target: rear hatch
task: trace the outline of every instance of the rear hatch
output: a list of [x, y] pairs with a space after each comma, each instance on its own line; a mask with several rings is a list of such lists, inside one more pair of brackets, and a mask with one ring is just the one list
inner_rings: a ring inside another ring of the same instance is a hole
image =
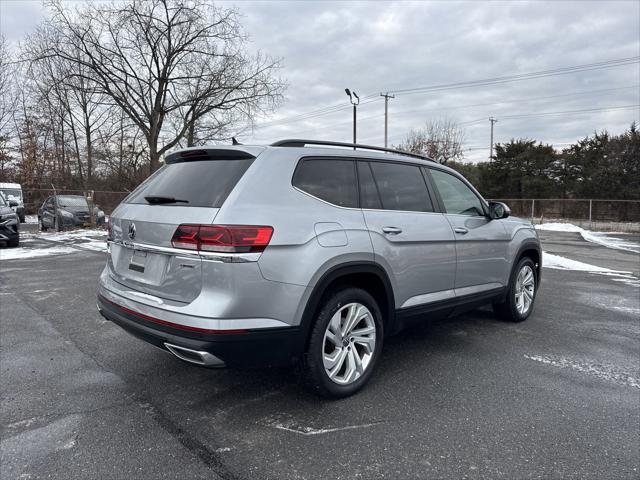
[[162, 247], [171, 249], [171, 239], [179, 224], [211, 224], [225, 200], [252, 163], [254, 156], [248, 153], [232, 150], [206, 150], [187, 150], [167, 158], [167, 164], [131, 193], [114, 212], [110, 220], [110, 235], [113, 240], [108, 261], [110, 274], [114, 280], [138, 292], [180, 302], [191, 302], [199, 295], [202, 287], [202, 261], [188, 252], [162, 251]]

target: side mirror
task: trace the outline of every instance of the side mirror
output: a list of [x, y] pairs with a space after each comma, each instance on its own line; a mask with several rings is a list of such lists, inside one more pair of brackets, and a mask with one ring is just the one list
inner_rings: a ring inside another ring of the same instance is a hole
[[508, 206], [501, 202], [489, 202], [489, 215], [491, 219], [499, 219], [506, 218], [510, 216], [511, 212]]
[[13, 200], [9, 200], [9, 206], [12, 207], [17, 207], [19, 205], [17, 201]]

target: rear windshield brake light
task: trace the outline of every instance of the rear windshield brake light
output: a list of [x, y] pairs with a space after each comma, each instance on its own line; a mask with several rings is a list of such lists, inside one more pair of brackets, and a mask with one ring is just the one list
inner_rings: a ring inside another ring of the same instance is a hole
[[176, 229], [171, 242], [174, 248], [207, 252], [236, 253], [262, 252], [268, 245], [273, 233], [273, 228], [269, 226], [225, 225], [205, 225], [183, 224]]

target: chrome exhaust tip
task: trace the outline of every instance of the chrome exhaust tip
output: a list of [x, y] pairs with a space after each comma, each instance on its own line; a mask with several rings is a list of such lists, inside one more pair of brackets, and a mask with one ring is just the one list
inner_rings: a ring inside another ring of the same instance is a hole
[[168, 351], [181, 360], [198, 365], [209, 367], [220, 367], [224, 366], [224, 362], [222, 360], [208, 352], [194, 350], [180, 346], [168, 343], [164, 343], [164, 345]]

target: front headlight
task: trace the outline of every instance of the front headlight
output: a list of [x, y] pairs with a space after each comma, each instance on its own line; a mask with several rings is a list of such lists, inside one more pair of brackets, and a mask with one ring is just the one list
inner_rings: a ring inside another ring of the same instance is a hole
[[9, 213], [11, 214], [0, 215], [0, 224], [6, 225], [10, 225], [16, 223], [17, 221], [17, 215], [13, 213]]
[[71, 212], [64, 210], [61, 209], [59, 210], [62, 216], [66, 217], [73, 218], [74, 215]]

